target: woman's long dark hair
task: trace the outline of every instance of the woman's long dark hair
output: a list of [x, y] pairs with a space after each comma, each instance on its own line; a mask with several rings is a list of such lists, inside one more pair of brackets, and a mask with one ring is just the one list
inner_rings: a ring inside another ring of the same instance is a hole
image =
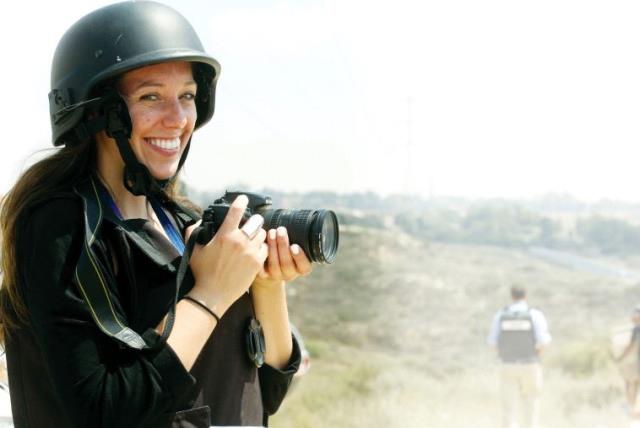
[[35, 163], [24, 172], [3, 200], [0, 212], [1, 256], [2, 279], [0, 321], [0, 340], [3, 344], [6, 337], [12, 329], [19, 324], [27, 321], [27, 311], [17, 286], [19, 265], [16, 252], [20, 221], [26, 213], [29, 208], [44, 200], [53, 193], [65, 188], [67, 189], [86, 177], [96, 164], [96, 145], [92, 142], [85, 142], [72, 147], [67, 146], [60, 149], [53, 149], [54, 153]]

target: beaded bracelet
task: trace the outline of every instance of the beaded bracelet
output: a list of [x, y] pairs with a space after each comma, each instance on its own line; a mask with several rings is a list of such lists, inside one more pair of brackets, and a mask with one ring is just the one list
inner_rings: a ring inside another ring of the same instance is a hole
[[182, 298], [184, 299], [194, 303], [199, 306], [210, 314], [214, 317], [217, 323], [219, 323], [220, 319], [218, 315], [206, 305], [202, 302], [188, 295], [186, 295]]

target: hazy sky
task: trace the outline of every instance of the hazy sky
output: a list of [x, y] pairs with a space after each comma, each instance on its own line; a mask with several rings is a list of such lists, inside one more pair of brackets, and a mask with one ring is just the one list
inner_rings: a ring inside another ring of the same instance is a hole
[[[613, 198], [640, 201], [640, 150], [640, 1], [540, 0], [536, 1], [318, 0], [232, 0], [198, 1], [165, 1], [186, 16], [197, 30], [207, 50], [222, 64], [214, 119], [195, 134], [184, 179], [197, 189], [222, 188], [245, 182], [247, 190], [265, 187], [299, 190], [406, 192], [440, 195], [530, 197], [550, 192], [567, 192], [584, 199]], [[58, 0], [53, 2], [14, 2], [3, 8], [0, 29], [4, 102], [0, 106], [6, 144], [0, 160], [0, 191], [7, 191], [34, 151], [50, 146], [48, 103], [50, 61], [57, 42], [67, 27], [86, 13], [111, 2]]]

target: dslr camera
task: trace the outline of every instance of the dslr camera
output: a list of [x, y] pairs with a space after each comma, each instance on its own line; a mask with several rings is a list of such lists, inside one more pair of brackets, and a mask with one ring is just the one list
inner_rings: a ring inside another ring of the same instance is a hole
[[204, 245], [213, 237], [222, 223], [228, 211], [230, 205], [236, 197], [244, 193], [250, 200], [241, 221], [241, 225], [254, 214], [261, 214], [264, 219], [263, 229], [268, 230], [282, 226], [286, 228], [291, 244], [298, 244], [303, 250], [310, 261], [317, 263], [332, 263], [335, 259], [337, 252], [339, 240], [339, 227], [337, 217], [333, 211], [321, 209], [316, 210], [304, 209], [299, 210], [287, 209], [273, 209], [270, 196], [244, 192], [226, 192], [224, 196], [214, 201], [203, 213], [201, 226], [202, 230], [197, 238], [197, 242]]

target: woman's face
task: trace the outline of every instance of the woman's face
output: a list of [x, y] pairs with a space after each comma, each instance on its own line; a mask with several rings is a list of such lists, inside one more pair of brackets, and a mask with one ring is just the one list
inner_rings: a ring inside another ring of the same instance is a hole
[[[133, 127], [130, 140], [131, 147], [139, 162], [147, 167], [154, 178], [162, 180], [170, 178], [176, 174], [181, 156], [193, 132], [197, 116], [195, 101], [197, 86], [194, 80], [190, 62], [169, 62], [144, 67], [125, 73], [120, 81], [119, 90], [126, 102], [131, 118]], [[111, 145], [115, 150], [115, 144]]]

